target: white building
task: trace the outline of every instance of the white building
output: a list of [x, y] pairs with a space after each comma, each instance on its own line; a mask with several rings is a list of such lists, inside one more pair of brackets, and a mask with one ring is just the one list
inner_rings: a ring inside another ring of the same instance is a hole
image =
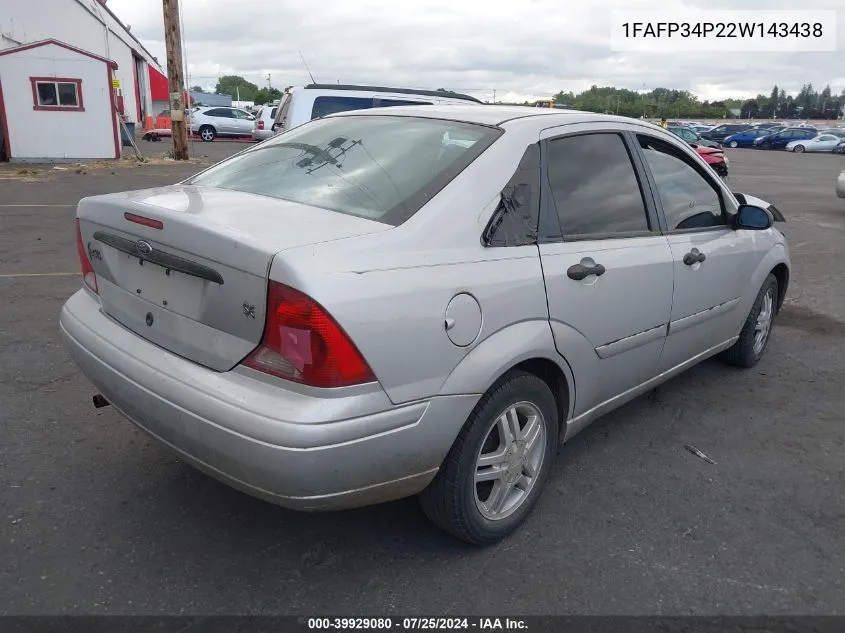
[[54, 40], [40, 42], [0, 51], [0, 158], [39, 162], [78, 159], [119, 158], [121, 146], [113, 85], [114, 62]]
[[[127, 122], [149, 127], [155, 114], [150, 84], [166, 82], [163, 69], [159, 63], [130, 32], [130, 28], [122, 23], [107, 6], [107, 0], [2, 0], [0, 14], [0, 52], [47, 40], [53, 40], [101, 58], [115, 62], [116, 66], [113, 70], [115, 106]], [[6, 98], [20, 87], [11, 87], [0, 71], [0, 78]], [[39, 60], [31, 55], [23, 57], [15, 54], [18, 59], [27, 59], [34, 63]], [[12, 142], [17, 130], [9, 129]], [[29, 76], [39, 76], [34, 66]], [[161, 11], [160, 3], [155, 6]]]

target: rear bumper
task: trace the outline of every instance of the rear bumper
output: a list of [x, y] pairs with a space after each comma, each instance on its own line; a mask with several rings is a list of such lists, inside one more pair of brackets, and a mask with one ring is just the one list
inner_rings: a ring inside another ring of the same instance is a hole
[[449, 396], [393, 407], [383, 392], [324, 398], [291, 391], [252, 375], [250, 370], [215, 372], [177, 356], [142, 339], [101, 312], [98, 301], [82, 289], [66, 302], [59, 321], [63, 336], [78, 366], [117, 410], [142, 429], [179, 453], [186, 461], [235, 488], [283, 506], [298, 509], [336, 509], [373, 504], [418, 493], [431, 481], [465, 420], [477, 400], [477, 396]]
[[256, 140], [265, 140], [273, 136], [273, 132], [269, 129], [261, 130], [253, 129], [251, 136]]

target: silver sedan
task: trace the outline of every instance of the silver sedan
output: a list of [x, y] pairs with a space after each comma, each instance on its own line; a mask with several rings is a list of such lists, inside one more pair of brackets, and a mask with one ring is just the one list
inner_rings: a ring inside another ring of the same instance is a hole
[[832, 152], [835, 147], [843, 140], [839, 137], [832, 134], [821, 134], [811, 139], [795, 141], [786, 144], [786, 150], [798, 153], [807, 152]]
[[438, 526], [473, 544], [494, 542], [516, 529], [531, 511], [545, 485], [559, 443], [569, 440], [592, 421], [714, 354], [735, 365], [753, 367], [763, 355], [788, 285], [790, 262], [785, 237], [772, 224], [781, 214], [758, 199], [734, 194], [682, 139], [643, 121], [580, 112], [493, 106], [426, 106], [368, 110], [328, 116], [273, 138], [174, 186], [86, 198], [77, 205], [77, 242], [84, 283], [61, 310], [61, 330], [77, 364], [96, 387], [95, 406], [113, 405], [124, 416], [202, 470], [245, 492], [287, 507], [310, 510], [346, 508], [419, 494], [422, 508]]

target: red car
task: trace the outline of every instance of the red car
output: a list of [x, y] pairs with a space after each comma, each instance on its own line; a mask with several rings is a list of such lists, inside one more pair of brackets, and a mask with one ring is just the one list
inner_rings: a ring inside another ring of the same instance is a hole
[[698, 145], [693, 147], [695, 151], [711, 166], [718, 175], [724, 179], [728, 177], [728, 166], [729, 162], [722, 149], [711, 148]]

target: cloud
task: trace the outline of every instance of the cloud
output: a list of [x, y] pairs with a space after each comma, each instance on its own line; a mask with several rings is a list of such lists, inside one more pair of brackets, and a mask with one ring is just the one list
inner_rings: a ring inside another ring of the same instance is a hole
[[[548, 97], [560, 90], [580, 91], [594, 84], [638, 89], [661, 87], [692, 90], [704, 98], [768, 94], [773, 84], [795, 92], [808, 80], [816, 85], [831, 84], [835, 92], [845, 89], [845, 67], [841, 63], [845, 41], [845, 13], [839, 0], [815, 0], [812, 9], [839, 9], [838, 53], [617, 53], [610, 49], [610, 15], [612, 9], [675, 9], [687, 7], [735, 9], [795, 9], [794, 0], [591, 0], [564, 2], [557, 0], [417, 0], [391, 3], [385, 0], [287, 0], [283, 3], [264, 0], [182, 0], [189, 83], [212, 87], [221, 74], [239, 74], [260, 85], [266, 85], [268, 73], [274, 86], [301, 85], [310, 81], [298, 54], [300, 50], [318, 82], [370, 83], [459, 90], [490, 100], [495, 88], [497, 99], [530, 99]], [[165, 59], [161, 10], [150, 10], [153, 3], [134, 0], [109, 0], [109, 6], [163, 63]]]

